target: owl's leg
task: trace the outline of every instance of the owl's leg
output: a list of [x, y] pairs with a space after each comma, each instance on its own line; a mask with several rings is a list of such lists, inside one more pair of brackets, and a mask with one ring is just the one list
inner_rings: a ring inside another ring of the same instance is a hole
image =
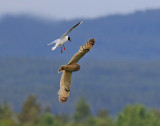
[[63, 44], [64, 50], [65, 51], [66, 50], [65, 46]]

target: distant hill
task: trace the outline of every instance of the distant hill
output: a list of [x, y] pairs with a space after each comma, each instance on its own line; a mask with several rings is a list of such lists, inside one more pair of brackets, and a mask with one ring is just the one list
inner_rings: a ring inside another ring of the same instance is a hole
[[90, 38], [96, 38], [96, 44], [93, 51], [89, 56], [95, 59], [101, 59], [105, 60], [114, 59], [149, 59], [159, 59], [160, 47], [160, 10], [148, 10], [150, 11], [138, 12], [132, 14], [124, 15], [116, 15], [99, 18], [91, 20], [84, 20], [84, 23], [70, 34], [71, 36], [72, 42], [66, 44], [67, 50], [62, 56], [60, 53], [60, 49], [58, 49], [54, 52], [51, 52], [50, 47], [47, 47], [46, 44], [61, 36], [63, 34], [72, 26], [78, 22], [78, 20], [66, 21], [45, 21], [43, 20], [25, 16], [7, 16], [3, 18], [0, 22], [0, 56], [15, 56], [38, 57], [46, 57], [55, 59], [56, 58], [62, 59], [70, 57], [78, 50], [79, 46], [86, 42]]
[[39, 59], [17, 58], [0, 58], [0, 101], [8, 101], [11, 105], [14, 110], [20, 111], [22, 104], [29, 94], [35, 94], [40, 102], [45, 106], [49, 105], [54, 113], [73, 113], [75, 107], [74, 106], [77, 100], [81, 97], [85, 97], [87, 101], [90, 105], [92, 113], [96, 113], [100, 109], [107, 109], [113, 115], [122, 110], [125, 105], [130, 104], [140, 103], [145, 105], [150, 108], [160, 108], [160, 83], [160, 61], [152, 61], [148, 62], [136, 61], [127, 61], [93, 62], [87, 62], [83, 60], [80, 61], [81, 66], [81, 70], [77, 72], [73, 73], [72, 79], [71, 92], [70, 96], [67, 102], [63, 104], [59, 103], [58, 98], [57, 92], [59, 89], [59, 85], [61, 74], [58, 74], [57, 70], [64, 62], [60, 61]]
[[[123, 108], [127, 104], [141, 103], [149, 107], [160, 107], [160, 84], [159, 86], [160, 78], [160, 56], [160, 10], [149, 10], [151, 11], [138, 12], [127, 15], [116, 15], [99, 18], [91, 20], [84, 20], [83, 24], [71, 33], [72, 42], [66, 43], [66, 52], [62, 55], [59, 48], [53, 52], [51, 52], [51, 47], [47, 47], [46, 44], [57, 38], [66, 32], [72, 25], [76, 24], [79, 20], [65, 21], [47, 21], [25, 16], [8, 16], [3, 18], [0, 22], [0, 100], [1, 102], [5, 100], [9, 101], [14, 109], [20, 112], [21, 105], [28, 96], [30, 94], [36, 94], [39, 100], [44, 105], [50, 105], [54, 113], [62, 113], [66, 112], [73, 113], [74, 106], [79, 97], [84, 96], [91, 107], [92, 112], [94, 113], [99, 109], [105, 108], [109, 110], [111, 114], [115, 114]], [[92, 52], [87, 54], [80, 62], [81, 66], [81, 70], [73, 74], [71, 92], [70, 97], [65, 105], [59, 103], [58, 100], [57, 92], [59, 88], [59, 82], [61, 75], [57, 73], [58, 68], [63, 64], [67, 63], [68, 61], [79, 48], [83, 44], [92, 37], [95, 38], [96, 42]], [[85, 59], [89, 59], [87, 63]]]

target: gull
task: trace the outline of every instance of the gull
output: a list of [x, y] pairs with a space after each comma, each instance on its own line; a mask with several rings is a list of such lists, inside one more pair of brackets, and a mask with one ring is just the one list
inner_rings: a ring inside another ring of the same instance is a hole
[[69, 40], [71, 43], [71, 39], [69, 35], [68, 37], [67, 34], [73, 30], [75, 28], [80, 25], [83, 21], [81, 21], [79, 22], [68, 31], [58, 39], [57, 39], [52, 42], [46, 45], [50, 45], [55, 43], [55, 45], [56, 46], [52, 47], [52, 51], [56, 49], [57, 47], [61, 47], [61, 53], [63, 53], [62, 49], [62, 45], [64, 47], [64, 51], [66, 49], [64, 45], [64, 43], [65, 43]]
[[63, 71], [60, 82], [60, 90], [58, 92], [59, 97], [59, 101], [62, 103], [66, 102], [69, 96], [70, 92], [71, 80], [72, 72], [74, 72], [80, 70], [80, 65], [76, 63], [85, 55], [85, 54], [91, 50], [94, 45], [95, 41], [94, 39], [90, 39], [87, 43], [82, 46], [81, 46], [79, 51], [73, 56], [67, 65], [65, 65], [61, 66], [59, 70], [58, 71], [58, 72], [62, 72]]

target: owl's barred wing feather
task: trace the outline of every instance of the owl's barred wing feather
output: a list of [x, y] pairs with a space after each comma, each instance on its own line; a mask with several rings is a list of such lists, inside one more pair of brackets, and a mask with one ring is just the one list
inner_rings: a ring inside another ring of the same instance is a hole
[[90, 48], [91, 50], [95, 42], [95, 40], [94, 39], [90, 39], [87, 43], [80, 47], [80, 49], [72, 58], [69, 62], [68, 65], [75, 63], [77, 63], [89, 50], [90, 52]]
[[72, 58], [67, 65], [64, 65], [60, 67], [59, 72], [63, 71], [60, 82], [60, 90], [58, 92], [59, 97], [59, 101], [63, 103], [64, 102], [66, 102], [68, 98], [70, 93], [71, 80], [72, 72], [74, 71], [76, 71], [80, 70], [80, 65], [77, 64], [78, 61], [89, 51], [90, 51], [90, 48], [91, 50], [95, 42], [95, 40], [94, 39], [90, 39], [86, 44], [81, 47], [80, 48], [80, 49]]
[[64, 102], [66, 101], [69, 96], [70, 90], [71, 80], [72, 72], [66, 72], [64, 69], [60, 82], [60, 90], [58, 92], [59, 97], [59, 101], [63, 103]]

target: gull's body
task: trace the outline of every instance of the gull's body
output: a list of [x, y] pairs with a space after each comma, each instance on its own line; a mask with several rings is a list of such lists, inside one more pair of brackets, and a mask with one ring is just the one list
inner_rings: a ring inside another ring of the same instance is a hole
[[56, 49], [58, 47], [62, 47], [67, 41], [69, 36], [64, 36], [63, 38], [57, 39], [54, 41], [52, 42], [56, 43], [54, 47], [52, 47], [52, 51]]
[[[57, 47], [61, 47], [61, 54], [63, 51], [62, 50], [62, 46], [64, 46], [64, 45], [68, 40], [71, 41], [70, 36], [67, 36], [67, 34], [73, 30], [75, 28], [83, 22], [81, 20], [79, 23], [74, 26], [68, 31], [58, 39], [57, 39], [47, 45], [50, 45], [54, 43], [56, 44], [54, 45], [56, 46], [52, 47], [52, 51], [56, 49]], [[65, 51], [65, 46], [64, 49]]]

